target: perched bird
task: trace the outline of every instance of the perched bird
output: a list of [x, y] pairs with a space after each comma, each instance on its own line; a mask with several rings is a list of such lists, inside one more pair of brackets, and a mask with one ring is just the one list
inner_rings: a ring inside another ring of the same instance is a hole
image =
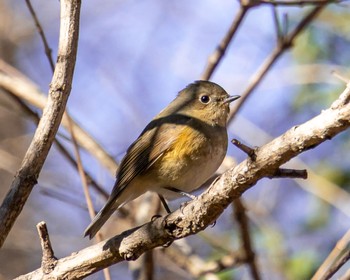
[[149, 191], [157, 192], [161, 197], [173, 198], [180, 193], [188, 193], [199, 187], [209, 179], [221, 164], [227, 151], [227, 131], [226, 127], [229, 111], [229, 103], [235, 100], [240, 96], [229, 96], [223, 88], [213, 82], [205, 81], [196, 81], [180, 91], [177, 97], [148, 124], [138, 138], [128, 149], [117, 171], [116, 180], [112, 192], [105, 205], [96, 216], [85, 231], [85, 236], [94, 237], [113, 212], [128, 202]]

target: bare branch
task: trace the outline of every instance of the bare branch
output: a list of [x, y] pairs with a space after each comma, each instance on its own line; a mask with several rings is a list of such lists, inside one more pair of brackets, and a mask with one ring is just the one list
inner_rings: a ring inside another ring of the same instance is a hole
[[34, 137], [28, 149], [21, 166], [12, 183], [11, 188], [4, 200], [0, 208], [0, 246], [2, 246], [17, 217], [20, 213], [30, 193], [37, 181], [37, 179], [53, 142], [64, 112], [71, 88], [76, 56], [79, 30], [80, 0], [61, 0], [61, 24], [57, 63], [50, 87], [48, 101], [43, 113], [42, 118], [35, 133]]
[[[70, 131], [72, 141], [74, 148], [75, 155], [77, 163], [77, 167], [82, 183], [83, 190], [91, 221], [95, 216], [96, 214], [94, 209], [89, 190], [87, 178], [84, 171], [77, 141], [75, 136], [73, 127], [73, 123], [70, 117], [66, 116], [68, 117], [69, 133]], [[109, 269], [107, 268], [103, 269], [104, 276], [106, 280], [110, 280], [111, 278]], [[101, 232], [97, 233], [96, 238], [97, 242], [98, 242], [102, 241], [103, 237]]]
[[255, 259], [255, 254], [253, 250], [250, 234], [247, 215], [246, 214], [246, 210], [241, 198], [238, 198], [233, 201], [235, 212], [234, 210], [234, 215], [239, 225], [240, 233], [240, 238], [242, 241], [242, 249], [241, 249], [244, 253], [245, 261], [249, 267], [251, 276], [252, 279], [257, 280], [261, 279], [260, 275]]
[[216, 68], [219, 64], [223, 57], [232, 39], [242, 22], [246, 14], [246, 13], [251, 6], [247, 5], [241, 5], [239, 11], [226, 34], [220, 43], [215, 50], [210, 56], [208, 60], [207, 66], [205, 68], [204, 72], [201, 77], [202, 80], [209, 80]]
[[292, 178], [307, 179], [307, 170], [303, 169], [304, 170], [289, 169], [283, 168], [279, 168], [270, 178]]
[[[4, 90], [10, 97], [14, 99], [25, 113], [26, 114], [37, 124], [39, 123], [40, 119], [39, 115], [35, 112], [24, 102], [20, 98], [6, 90]], [[76, 168], [78, 168], [77, 162], [75, 160], [71, 155], [70, 153], [64, 146], [56, 137], [54, 141], [57, 146], [59, 150], [72, 165]], [[107, 199], [109, 195], [93, 178], [88, 172], [84, 170], [84, 172], [89, 184], [91, 184], [100, 195]], [[74, 126], [74, 122], [72, 125]], [[1, 81], [1, 76], [0, 79]]]
[[[0, 86], [10, 93], [15, 95], [36, 107], [43, 109], [47, 103], [47, 97], [39, 91], [37, 86], [21, 73], [19, 71], [0, 59]], [[73, 121], [74, 132], [79, 145], [85, 149], [96, 158], [98, 159], [100, 163], [106, 167], [110, 173], [114, 175], [118, 165], [114, 159], [94, 139], [75, 122]], [[64, 113], [62, 121], [62, 125], [69, 131], [69, 125], [67, 113]]]
[[348, 230], [337, 242], [336, 244], [330, 253], [324, 261], [319, 267], [314, 275], [311, 279], [312, 280], [317, 280], [324, 279], [325, 276], [330, 267], [335, 263], [335, 261], [348, 246], [350, 242], [350, 230]]
[[57, 258], [54, 256], [54, 252], [52, 248], [48, 232], [46, 225], [46, 223], [42, 221], [43, 222], [41, 222], [37, 224], [37, 228], [40, 240], [41, 240], [41, 245], [43, 254], [41, 267], [44, 273], [47, 274], [51, 272], [54, 268], [57, 262]]
[[47, 57], [52, 71], [54, 71], [54, 67], [55, 68], [52, 56], [52, 50], [49, 46], [47, 42], [45, 34], [41, 25], [31, 4], [30, 0], [26, 0], [26, 3], [30, 12], [32, 16], [39, 33], [40, 36], [44, 45], [45, 53]]
[[[307, 171], [305, 170], [297, 170], [293, 169], [279, 168], [273, 175], [269, 176], [270, 180], [272, 178], [294, 178], [307, 179]], [[258, 148], [254, 149], [242, 143], [236, 139], [232, 139], [231, 142], [233, 144], [241, 150], [248, 155], [251, 160], [254, 161], [256, 160], [256, 151]]]
[[246, 89], [241, 95], [241, 97], [235, 104], [231, 110], [230, 115], [230, 122], [232, 120], [239, 110], [244, 103], [264, 78], [268, 71], [282, 54], [292, 46], [296, 38], [312, 21], [322, 10], [330, 1], [325, 0], [320, 3], [320, 5], [313, 8], [300, 22], [293, 31], [279, 39], [277, 45], [270, 55], [263, 63], [251, 79], [250, 83]]
[[[66, 279], [74, 279], [84, 277], [112, 264], [127, 260], [134, 260], [147, 251], [175, 240], [198, 233], [214, 222], [231, 202], [253, 186], [262, 178], [273, 175], [280, 166], [301, 153], [315, 147], [350, 127], [350, 104], [346, 103], [341, 106], [331, 107], [307, 122], [301, 125], [292, 128], [282, 135], [263, 146], [256, 153], [256, 159], [253, 163], [249, 158], [223, 174], [202, 194], [178, 210], [164, 217], [155, 219], [144, 225], [124, 232], [117, 236], [82, 250], [70, 256], [58, 260], [56, 267], [49, 277], [58, 277]], [[42, 279], [43, 271], [39, 269], [31, 273], [20, 277], [17, 279]], [[350, 94], [348, 90], [341, 95]]]
[[242, 143], [236, 139], [232, 139], [231, 142], [234, 145], [245, 153], [254, 161], [256, 158], [255, 149], [252, 148]]

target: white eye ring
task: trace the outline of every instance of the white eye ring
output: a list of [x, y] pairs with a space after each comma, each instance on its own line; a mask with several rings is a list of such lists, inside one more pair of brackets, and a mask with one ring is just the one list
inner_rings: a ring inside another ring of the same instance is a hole
[[200, 97], [200, 101], [204, 104], [205, 104], [209, 103], [211, 99], [210, 98], [208, 95], [203, 95]]

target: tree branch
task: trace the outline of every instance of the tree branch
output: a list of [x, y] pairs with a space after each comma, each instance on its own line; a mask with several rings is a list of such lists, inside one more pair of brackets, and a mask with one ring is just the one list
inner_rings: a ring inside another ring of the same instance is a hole
[[[6, 90], [4, 90], [21, 108], [26, 115], [25, 116], [29, 116], [33, 121], [37, 126], [39, 124], [40, 118], [38, 114], [21, 99], [14, 94]], [[78, 165], [76, 161], [70, 153], [61, 142], [57, 137], [56, 137], [54, 141], [58, 149], [67, 160], [74, 167], [78, 170]], [[109, 195], [94, 179], [85, 169], [84, 171], [85, 175], [88, 181], [96, 191], [106, 199], [107, 199]], [[1, 79], [1, 73], [0, 75], [0, 81]], [[1, 66], [1, 62], [0, 60], [0, 64]]]
[[[0, 59], [0, 86], [15, 96], [24, 100], [37, 108], [43, 109], [47, 103], [47, 97], [39, 91], [37, 86], [24, 75], [17, 70]], [[110, 173], [114, 175], [118, 165], [114, 159], [102, 148], [100, 144], [75, 122], [73, 120], [73, 129], [79, 145], [91, 153], [94, 157], [98, 159], [100, 163], [106, 167]], [[69, 128], [69, 116], [66, 112], [63, 116], [61, 124], [68, 132]]]
[[348, 246], [349, 246], [350, 240], [350, 230], [348, 230], [337, 242], [333, 249], [332, 250], [324, 261], [319, 267], [316, 272], [311, 279], [312, 280], [317, 280], [324, 279], [329, 270], [339, 257], [343, 251], [345, 251]]
[[50, 65], [52, 71], [54, 71], [55, 65], [54, 67], [54, 62], [52, 56], [52, 50], [49, 46], [44, 32], [42, 27], [37, 16], [36, 15], [35, 11], [32, 6], [30, 0], [26, 0], [26, 3], [30, 12], [32, 16], [41, 38], [44, 46], [45, 52], [46, 55]]
[[257, 183], [260, 179], [273, 175], [280, 166], [299, 154], [313, 148], [350, 127], [350, 106], [349, 102], [350, 88], [347, 87], [337, 101], [333, 103], [331, 107], [307, 122], [301, 125], [293, 127], [285, 133], [260, 148], [256, 152], [256, 158], [254, 162], [249, 158], [223, 174], [202, 194], [178, 210], [164, 217], [158, 218], [137, 228], [131, 229], [110, 239], [84, 249], [70, 256], [58, 260], [56, 267], [50, 274], [44, 275], [41, 269], [32, 272], [16, 279], [45, 279], [51, 277], [56, 278], [73, 279], [85, 277], [107, 266], [126, 260], [134, 260], [147, 251], [175, 240], [198, 233], [214, 222], [231, 202]]
[[220, 43], [215, 50], [208, 59], [207, 65], [205, 68], [204, 72], [201, 77], [202, 80], [209, 80], [215, 70], [224, 56], [225, 53], [229, 45], [242, 22], [245, 16], [251, 5], [249, 5], [251, 1], [245, 1], [247, 2], [245, 5], [244, 1], [241, 1], [241, 6], [229, 29]]
[[249, 224], [248, 219], [246, 213], [246, 209], [241, 199], [242, 198], [237, 197], [233, 202], [234, 208], [234, 214], [235, 218], [239, 225], [240, 237], [242, 243], [242, 247], [240, 251], [242, 252], [245, 257], [245, 261], [248, 266], [250, 271], [251, 279], [258, 280], [262, 279], [259, 272], [253, 249], [249, 228]]
[[37, 224], [37, 228], [40, 240], [41, 240], [41, 245], [43, 254], [41, 267], [44, 273], [47, 274], [51, 272], [54, 268], [57, 262], [57, 258], [54, 256], [54, 252], [52, 248], [49, 236], [47, 227], [45, 222], [41, 222]]
[[80, 0], [61, 0], [61, 24], [57, 63], [50, 87], [48, 101], [44, 110], [42, 118], [40, 122], [20, 168], [13, 181], [10, 190], [6, 196], [0, 208], [0, 247], [2, 246], [17, 217], [20, 213], [35, 184], [52, 144], [61, 121], [70, 92], [71, 88], [76, 56], [79, 30]]
[[241, 97], [235, 104], [231, 110], [230, 113], [229, 121], [233, 121], [232, 120], [244, 103], [260, 83], [263, 79], [269, 70], [283, 53], [290, 48], [293, 44], [296, 38], [312, 21], [325, 7], [325, 6], [331, 2], [327, 0], [322, 0], [318, 6], [314, 7], [310, 11], [289, 34], [277, 34], [278, 42], [276, 47], [266, 59], [257, 71], [252, 78], [250, 83], [246, 89], [241, 95]]

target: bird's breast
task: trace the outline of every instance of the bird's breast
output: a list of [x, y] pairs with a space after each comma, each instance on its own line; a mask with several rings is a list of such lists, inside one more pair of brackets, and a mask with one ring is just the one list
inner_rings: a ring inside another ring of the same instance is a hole
[[203, 131], [190, 127], [186, 127], [159, 160], [155, 166], [158, 179], [165, 186], [171, 186], [189, 193], [200, 186], [213, 175], [222, 162], [226, 153], [227, 147], [227, 134], [225, 128], [210, 127]]

